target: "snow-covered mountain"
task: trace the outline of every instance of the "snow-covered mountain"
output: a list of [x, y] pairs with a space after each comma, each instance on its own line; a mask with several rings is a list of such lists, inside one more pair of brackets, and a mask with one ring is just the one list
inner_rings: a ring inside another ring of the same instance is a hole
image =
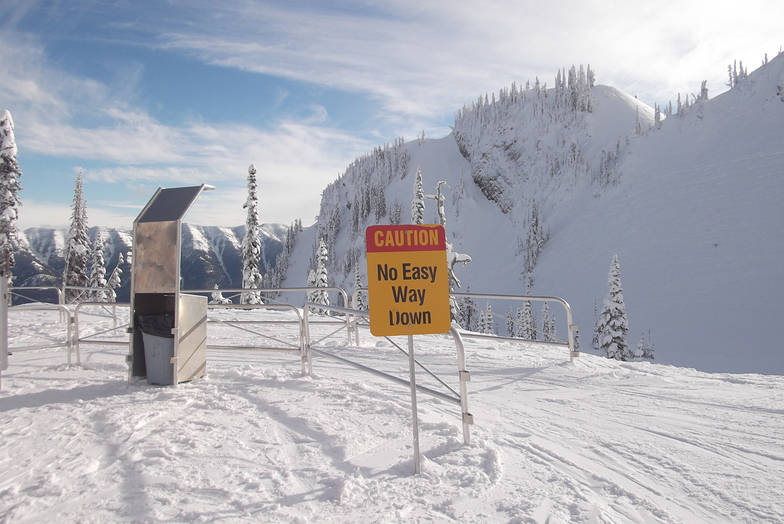
[[[350, 164], [343, 175], [324, 190], [317, 226], [302, 233], [290, 257], [287, 285], [303, 285], [318, 236], [325, 238], [330, 250], [329, 271], [333, 284], [353, 290], [355, 265], [365, 274], [363, 230], [371, 224], [409, 223], [415, 171], [421, 169], [426, 193], [434, 193], [439, 181], [445, 181], [447, 234], [456, 251], [471, 255], [473, 262], [456, 270], [464, 291], [524, 295], [529, 277], [533, 294], [561, 296], [571, 304], [581, 328], [582, 350], [590, 351], [595, 302], [600, 306], [607, 293], [607, 275], [614, 254], [618, 254], [630, 328], [629, 345], [650, 332], [658, 361], [710, 371], [784, 373], [784, 349], [777, 335], [784, 282], [784, 211], [784, 55], [780, 55], [713, 100], [704, 94], [677, 96], [679, 112], [651, 108], [615, 88], [593, 84], [593, 71], [574, 70], [559, 72], [555, 86], [513, 86], [461, 109], [450, 136], [384, 146]], [[426, 221], [437, 222], [435, 201], [427, 200]], [[559, 333], [567, 332], [563, 315], [557, 312]], [[493, 311], [503, 311], [504, 304], [493, 304]]]
[[[340, 177], [324, 189], [317, 223], [297, 235], [296, 242], [286, 240], [286, 226], [265, 225], [262, 273], [282, 261], [271, 282], [285, 286], [305, 286], [319, 237], [329, 246], [329, 282], [352, 292], [357, 268], [366, 284], [364, 229], [372, 224], [410, 223], [415, 172], [422, 172], [426, 193], [432, 194], [443, 180], [448, 240], [457, 252], [471, 255], [472, 263], [455, 269], [465, 292], [525, 295], [528, 283], [534, 295], [558, 295], [570, 303], [580, 330], [583, 351], [590, 351], [596, 304], [601, 309], [613, 254], [618, 254], [629, 325], [629, 346], [650, 333], [657, 361], [709, 371], [784, 373], [784, 349], [777, 335], [784, 282], [784, 211], [784, 55], [780, 54], [712, 100], [701, 89], [697, 95], [677, 94], [675, 108], [655, 109], [612, 87], [594, 84], [595, 72], [581, 67], [559, 71], [552, 87], [537, 81], [484, 96], [457, 111], [452, 134], [439, 139], [395, 140], [352, 162]], [[245, 228], [183, 227], [183, 288], [240, 287], [239, 243]], [[57, 280], [62, 270], [62, 231], [26, 230], [17, 261], [17, 286]], [[114, 267], [117, 252], [130, 250], [128, 232], [103, 231], [111, 240], [107, 267]], [[427, 200], [425, 221], [438, 222], [434, 200]], [[558, 334], [566, 333], [564, 314], [555, 310]], [[493, 303], [493, 311], [502, 313], [509, 303]], [[298, 292], [287, 298], [299, 305], [304, 295]]]
[[[223, 288], [241, 288], [241, 254], [240, 247], [246, 226], [230, 228], [191, 225], [186, 223], [182, 227], [181, 271], [184, 289], [210, 289], [216, 284]], [[64, 240], [67, 231], [43, 228], [29, 228], [20, 234], [16, 253], [17, 261], [14, 270], [16, 286], [59, 286], [62, 282]], [[261, 269], [263, 273], [273, 266], [278, 255], [282, 251], [287, 227], [279, 224], [263, 224], [260, 228], [262, 243]], [[127, 255], [132, 249], [132, 232], [110, 228], [100, 228], [106, 243], [105, 254], [107, 274], [117, 266], [120, 253], [127, 259]], [[130, 294], [130, 265], [126, 261], [119, 266], [123, 271], [122, 285], [117, 291], [118, 301], [128, 301]], [[90, 240], [94, 239], [99, 227], [92, 227], [89, 232]]]

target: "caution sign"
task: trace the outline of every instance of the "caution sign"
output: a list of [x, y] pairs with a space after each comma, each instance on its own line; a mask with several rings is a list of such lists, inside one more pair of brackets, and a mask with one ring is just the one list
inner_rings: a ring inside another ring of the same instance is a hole
[[376, 336], [449, 333], [451, 325], [445, 237], [444, 227], [437, 225], [391, 225], [387, 226], [370, 226], [366, 231], [366, 244], [370, 322], [371, 333]]

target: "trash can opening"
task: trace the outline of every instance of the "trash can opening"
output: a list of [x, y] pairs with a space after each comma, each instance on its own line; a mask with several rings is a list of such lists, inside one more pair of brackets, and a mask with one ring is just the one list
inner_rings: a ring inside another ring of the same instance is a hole
[[172, 330], [174, 326], [174, 316], [170, 313], [161, 313], [159, 314], [153, 314], [139, 315], [138, 317], [139, 329], [144, 333], [160, 337], [169, 338], [173, 338]]

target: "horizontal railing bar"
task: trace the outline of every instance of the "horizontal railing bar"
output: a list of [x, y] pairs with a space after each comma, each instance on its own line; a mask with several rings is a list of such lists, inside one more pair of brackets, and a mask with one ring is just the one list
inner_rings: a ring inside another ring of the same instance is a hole
[[300, 348], [284, 348], [270, 347], [248, 346], [216, 346], [207, 344], [206, 348], [209, 350], [237, 350], [260, 351], [287, 352], [301, 352]]
[[[311, 347], [308, 349], [314, 353], [352, 366], [396, 383], [410, 387], [410, 382], [381, 371], [375, 369], [318, 349]], [[440, 392], [431, 389], [424, 386], [416, 385], [417, 390], [443, 400], [459, 405], [461, 402], [459, 398], [455, 398]]]

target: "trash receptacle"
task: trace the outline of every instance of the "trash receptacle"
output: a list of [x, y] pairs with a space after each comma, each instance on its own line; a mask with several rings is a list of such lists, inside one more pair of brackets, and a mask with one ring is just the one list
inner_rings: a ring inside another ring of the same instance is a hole
[[171, 361], [174, 355], [174, 336], [171, 331], [174, 326], [174, 315], [168, 314], [139, 315], [139, 328], [142, 333], [147, 379], [150, 384], [157, 385], [173, 385], [173, 365]]

